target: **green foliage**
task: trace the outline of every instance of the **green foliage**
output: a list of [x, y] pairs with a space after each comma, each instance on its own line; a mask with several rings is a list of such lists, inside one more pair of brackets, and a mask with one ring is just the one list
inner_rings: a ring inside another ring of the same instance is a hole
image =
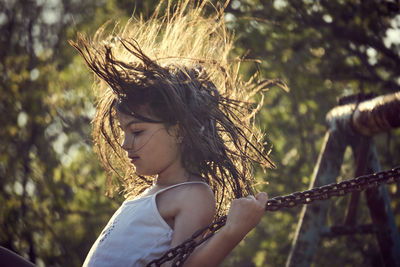
[[[90, 122], [94, 109], [90, 90], [91, 78], [83, 63], [75, 59], [76, 54], [67, 44], [67, 32], [75, 32], [81, 22], [86, 26], [90, 19], [82, 8], [98, 10], [95, 1], [79, 5], [71, 1], [38, 3], [34, 0], [25, 3], [8, 1], [0, 3], [2, 19], [0, 26], [2, 32], [0, 62], [0, 82], [1, 98], [0, 109], [3, 115], [0, 120], [2, 126], [0, 130], [1, 146], [0, 177], [0, 197], [1, 201], [0, 214], [1, 227], [0, 236], [0, 245], [10, 248], [39, 265], [56, 266], [79, 266], [82, 262], [97, 235], [117, 206], [118, 200], [112, 201], [104, 196], [104, 175], [91, 148], [90, 133]], [[71, 27], [71, 22], [78, 23]]]
[[[121, 195], [112, 200], [104, 196], [104, 174], [91, 147], [90, 123], [94, 110], [92, 90], [92, 76], [76, 53], [67, 43], [79, 30], [91, 34], [108, 19], [126, 21], [134, 10], [149, 17], [158, 1], [64, 1], [0, 1], [0, 81], [0, 122], [2, 126], [0, 130], [0, 245], [7, 247], [42, 266], [80, 266], [92, 243], [121, 201]], [[242, 73], [246, 76], [258, 69], [264, 78], [282, 79], [289, 85], [290, 93], [274, 87], [265, 94], [265, 104], [256, 121], [266, 133], [266, 140], [272, 149], [271, 155], [278, 168], [267, 173], [256, 173], [261, 185], [257, 189], [267, 191], [271, 197], [307, 189], [326, 131], [324, 121], [326, 113], [335, 106], [337, 97], [359, 92], [383, 94], [400, 90], [399, 44], [391, 41], [386, 36], [400, 27], [398, 8], [388, 1], [381, 1], [329, 0], [312, 1], [278, 0], [270, 1], [248, 0], [232, 0], [227, 9], [227, 26], [236, 33], [237, 44], [235, 52], [238, 56], [261, 60], [261, 64], [243, 63]], [[266, 214], [261, 223], [232, 253], [223, 266], [283, 266], [289, 253], [300, 208]], [[322, 240], [314, 262], [315, 266], [362, 265], [373, 265], [379, 261], [379, 252], [373, 236], [357, 236], [351, 240], [343, 238]], [[397, 165], [400, 161], [399, 129], [374, 137], [384, 170]], [[328, 224], [342, 223], [348, 198], [337, 198], [330, 209]], [[396, 184], [388, 187], [394, 214], [400, 214], [400, 191]], [[347, 151], [340, 179], [352, 177], [354, 171], [352, 155]], [[368, 212], [361, 200], [358, 220], [369, 220]], [[400, 226], [400, 216], [396, 215], [396, 223]]]
[[[385, 94], [399, 90], [399, 43], [388, 44], [390, 39], [384, 38], [391, 27], [399, 29], [398, 16], [400, 10], [389, 2], [370, 1], [366, 4], [351, 0], [341, 1], [297, 1], [285, 0], [267, 1], [245, 0], [231, 2], [226, 17], [229, 22], [228, 26], [235, 30], [237, 38], [237, 52], [239, 56], [249, 49], [248, 58], [262, 59], [262, 63], [257, 67], [265, 78], [279, 78], [285, 81], [291, 90], [288, 94], [275, 87], [265, 94], [265, 105], [259, 116], [259, 124], [266, 133], [266, 139], [272, 146], [272, 156], [278, 168], [266, 174], [258, 173], [259, 180], [268, 180], [268, 185], [263, 188], [271, 197], [307, 189], [327, 129], [324, 122], [326, 113], [337, 104], [336, 99], [342, 96], [360, 92], [367, 93]], [[250, 261], [256, 266], [283, 266], [288, 257], [300, 209], [283, 211], [278, 213], [268, 213], [260, 225], [245, 242], [232, 253], [224, 266], [251, 266]], [[373, 236], [365, 236], [347, 240], [343, 238], [327, 240], [323, 240], [315, 258], [314, 266], [372, 266], [379, 261], [379, 251]], [[377, 147], [383, 169], [395, 167], [400, 161], [398, 153], [399, 139], [398, 130], [394, 130], [389, 134], [382, 134], [375, 137]], [[351, 178], [354, 174], [354, 162], [351, 154], [347, 153], [341, 175], [338, 179]], [[390, 187], [394, 215], [399, 209], [398, 188], [394, 185]], [[334, 210], [343, 217], [348, 203], [344, 197], [340, 205], [336, 202], [332, 205]], [[364, 203], [359, 205], [358, 222], [362, 223], [365, 218], [370, 218]], [[342, 224], [343, 220], [328, 221], [329, 225]], [[251, 70], [253, 67], [246, 67], [243, 71]], [[400, 219], [397, 215], [397, 226]]]

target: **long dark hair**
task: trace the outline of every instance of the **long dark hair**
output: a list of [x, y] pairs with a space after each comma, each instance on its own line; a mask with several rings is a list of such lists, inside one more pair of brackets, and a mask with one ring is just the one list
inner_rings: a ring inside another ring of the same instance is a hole
[[262, 134], [253, 127], [252, 122], [260, 104], [251, 101], [254, 95], [270, 85], [272, 81], [255, 82], [254, 76], [249, 82], [242, 81], [238, 75], [237, 68], [240, 61], [228, 59], [232, 46], [231, 38], [226, 31], [223, 19], [223, 10], [217, 11], [215, 15], [206, 17], [203, 11], [207, 1], [203, 1], [197, 6], [189, 5], [187, 1], [178, 3], [174, 10], [168, 6], [165, 15], [160, 16], [161, 2], [154, 15], [147, 21], [133, 18], [119, 31], [106, 35], [104, 26], [99, 29], [92, 41], [81, 34], [71, 45], [77, 49], [98, 78], [96, 86], [99, 92], [96, 115], [93, 121], [93, 136], [99, 157], [109, 176], [109, 186], [110, 192], [121, 184], [129, 194], [137, 195], [152, 183], [153, 178], [136, 175], [121, 147], [121, 134], [115, 118], [116, 110], [135, 116], [142, 120], [152, 121], [136, 111], [144, 105], [157, 120], [169, 126], [179, 123], [183, 138], [182, 147], [182, 164], [189, 173], [200, 175], [213, 189], [219, 210], [224, 209], [227, 201], [251, 193], [253, 179], [252, 164], [258, 162], [263, 168], [274, 166], [264, 149]]

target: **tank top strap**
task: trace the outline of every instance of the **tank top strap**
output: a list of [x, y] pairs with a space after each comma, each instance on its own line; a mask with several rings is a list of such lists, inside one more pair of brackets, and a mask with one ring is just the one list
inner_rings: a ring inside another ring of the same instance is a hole
[[172, 185], [160, 190], [153, 195], [155, 197], [159, 194], [170, 189], [183, 185], [190, 184], [203, 184], [207, 186], [207, 187], [210, 186], [206, 183], [202, 181], [187, 181], [189, 182], [185, 182]]

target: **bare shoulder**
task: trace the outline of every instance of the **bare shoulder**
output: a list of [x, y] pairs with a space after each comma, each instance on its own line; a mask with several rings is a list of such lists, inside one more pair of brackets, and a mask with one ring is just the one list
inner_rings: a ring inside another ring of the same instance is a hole
[[213, 218], [215, 213], [215, 201], [214, 194], [211, 189], [207, 184], [201, 183], [195, 183], [182, 186], [182, 189], [179, 195], [179, 201], [180, 205], [179, 209], [182, 214], [190, 214], [191, 217], [195, 214], [195, 216], [203, 217], [207, 221]]
[[210, 187], [204, 183], [191, 183], [189, 184], [185, 184], [168, 190], [157, 196], [157, 205], [161, 214], [165, 220], [174, 219], [178, 216], [189, 217], [195, 218], [196, 217], [204, 218], [205, 221], [208, 221], [214, 217], [215, 211], [215, 202], [214, 195]]
[[207, 184], [203, 183], [195, 183], [186, 185], [183, 191], [181, 196], [184, 201], [183, 200], [184, 205], [183, 206], [193, 207], [194, 206], [205, 208], [210, 208], [215, 209], [215, 200], [214, 195], [211, 189]]
[[173, 247], [179, 244], [191, 236], [196, 231], [210, 224], [214, 218], [215, 214], [215, 202], [214, 195], [211, 189], [206, 185], [198, 183], [200, 184], [191, 184], [182, 186], [182, 190], [179, 194], [179, 209], [174, 219], [174, 232], [171, 247]]

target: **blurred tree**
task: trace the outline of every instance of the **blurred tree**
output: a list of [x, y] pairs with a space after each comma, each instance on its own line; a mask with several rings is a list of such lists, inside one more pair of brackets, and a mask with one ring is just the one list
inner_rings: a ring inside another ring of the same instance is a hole
[[[263, 188], [273, 196], [306, 189], [319, 153], [325, 131], [324, 120], [326, 113], [337, 104], [337, 98], [354, 93], [374, 93], [378, 95], [398, 91], [400, 87], [399, 51], [400, 17], [398, 1], [358, 1], [350, 0], [340, 1], [276, 0], [270, 1], [248, 0], [232, 0], [227, 10], [226, 18], [228, 25], [235, 31], [237, 39], [237, 54], [263, 60], [259, 65], [250, 64], [244, 67], [244, 72], [258, 68], [265, 78], [280, 78], [287, 82], [290, 89], [288, 94], [274, 89], [266, 93], [264, 108], [259, 117], [259, 123], [266, 131], [268, 141], [273, 145], [272, 155], [279, 168], [267, 174], [269, 185]], [[284, 264], [289, 252], [300, 208], [266, 215], [260, 227], [236, 250], [226, 262], [226, 266], [249, 266], [248, 259], [252, 257], [255, 266], [280, 266]], [[380, 255], [375, 245], [375, 254], [371, 253], [371, 246], [360, 246], [359, 238], [357, 246], [340, 245], [339, 241], [327, 242], [322, 244], [337, 244], [341, 249], [333, 249], [335, 257], [327, 250], [316, 261], [318, 266], [359, 265], [363, 264], [371, 265]], [[391, 168], [400, 162], [398, 153], [400, 145], [399, 131], [395, 130], [390, 134], [383, 134], [375, 137], [383, 168]], [[340, 179], [352, 177], [353, 164], [351, 156], [348, 152]], [[392, 201], [395, 212], [400, 207], [397, 186], [391, 186]], [[337, 201], [341, 206], [340, 210], [344, 213], [347, 198], [342, 198]], [[345, 246], [359, 249], [357, 253], [348, 252]], [[368, 215], [368, 211], [364, 209], [360, 217]], [[264, 178], [265, 174], [259, 174], [260, 179]], [[341, 223], [340, 219], [335, 221]]]
[[[0, 245], [8, 247], [41, 266], [80, 266], [94, 240], [121, 200], [120, 195], [112, 200], [104, 196], [104, 175], [91, 148], [90, 125], [94, 110], [90, 88], [92, 80], [81, 59], [66, 42], [73, 38], [78, 30], [90, 34], [109, 19], [127, 20], [133, 11], [149, 16], [159, 1], [99, 0], [78, 1], [71, 0], [37, 1], [31, 0], [17, 1], [5, 0], [0, 2], [0, 110], [3, 115], [0, 119], [0, 228]], [[263, 60], [261, 64], [243, 63], [241, 72], [246, 76], [257, 68], [265, 78], [282, 78], [292, 90], [288, 93], [274, 89], [266, 93], [265, 106], [258, 119], [272, 148], [272, 155], [279, 168], [266, 174], [270, 184], [259, 186], [273, 196], [306, 189], [320, 149], [325, 130], [324, 119], [326, 112], [334, 107], [339, 96], [360, 92], [381, 94], [399, 90], [399, 36], [400, 18], [397, 1], [321, 0], [317, 1], [301, 0], [232, 0], [228, 7], [226, 17], [228, 27], [236, 33], [236, 55]], [[232, 254], [225, 262], [224, 266], [283, 266], [289, 251], [300, 208], [265, 215], [261, 224]], [[348, 263], [355, 265], [373, 265], [378, 256], [375, 243], [357, 237], [353, 243], [340, 239], [332, 242], [322, 242], [320, 256], [315, 259], [316, 265], [330, 266]], [[376, 141], [384, 169], [400, 163], [400, 131], [396, 131], [376, 137]], [[329, 221], [333, 223], [341, 222], [347, 198], [336, 198]], [[399, 190], [394, 185], [390, 189], [395, 214], [400, 214]], [[352, 158], [347, 152], [342, 178], [352, 177]], [[359, 218], [368, 219], [368, 213], [362, 209]], [[400, 215], [395, 218], [400, 226]], [[263, 180], [265, 174], [256, 174]]]
[[[97, 234], [115, 208], [115, 204], [105, 197], [103, 185], [104, 177], [92, 151], [89, 131], [91, 117], [94, 110], [89, 91], [91, 80], [83, 75], [83, 64], [72, 61], [74, 52], [65, 41], [82, 25], [90, 31], [90, 23], [96, 12], [106, 12], [108, 7], [105, 2], [91, 1], [80, 2], [64, 0], [62, 1], [0, 1], [0, 8], [0, 104], [0, 110], [3, 115], [0, 119], [1, 158], [0, 163], [0, 219], [0, 244], [20, 254], [39, 265], [58, 266], [79, 266]], [[111, 7], [110, 15], [116, 15], [117, 9]], [[99, 21], [103, 22], [108, 18], [104, 16]]]

